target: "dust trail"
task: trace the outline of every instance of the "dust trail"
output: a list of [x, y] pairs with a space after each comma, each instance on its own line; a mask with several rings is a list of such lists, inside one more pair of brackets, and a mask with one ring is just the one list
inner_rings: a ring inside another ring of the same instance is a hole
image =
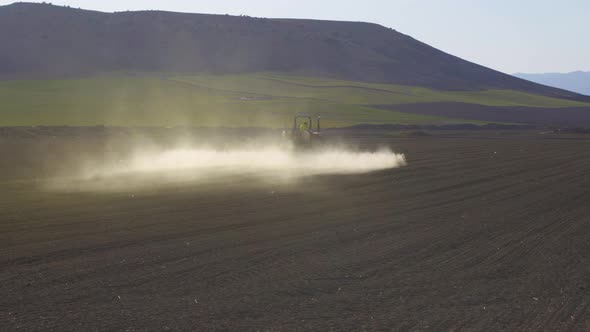
[[293, 181], [304, 176], [332, 174], [358, 174], [404, 166], [406, 162], [404, 155], [395, 153], [385, 148], [374, 151], [353, 151], [343, 148], [333, 148], [299, 151], [277, 146], [261, 146], [223, 149], [210, 147], [185, 147], [144, 151], [139, 150], [131, 154], [129, 158], [101, 164], [96, 162], [89, 163], [79, 171], [73, 182], [69, 180], [65, 186], [63, 180], [60, 185], [53, 184], [52, 189], [64, 189], [71, 190], [76, 187], [86, 190], [103, 190], [128, 188], [142, 186], [155, 186], [168, 184], [189, 183], [208, 181], [230, 181], [237, 176], [247, 176], [251, 179]]
[[316, 151], [303, 151], [297, 152], [269, 147], [269, 148], [229, 150], [218, 150], [211, 148], [198, 148], [194, 149], [184, 148], [158, 152], [144, 153], [138, 153], [129, 161], [110, 168], [94, 170], [97, 174], [105, 176], [128, 173], [150, 173], [167, 172], [179, 170], [193, 170], [197, 173], [205, 175], [210, 172], [232, 174], [249, 173], [258, 171], [296, 176], [323, 174], [345, 174], [362, 173], [391, 168], [405, 165], [405, 156], [386, 149], [381, 149], [374, 152], [355, 152], [335, 149]]

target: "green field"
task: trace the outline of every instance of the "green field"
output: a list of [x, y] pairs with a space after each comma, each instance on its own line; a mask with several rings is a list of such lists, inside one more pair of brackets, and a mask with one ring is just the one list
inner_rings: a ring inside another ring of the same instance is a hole
[[114, 74], [82, 79], [60, 80], [28, 80], [0, 82], [0, 126], [62, 125], [81, 126], [104, 125], [129, 126], [174, 126], [179, 125], [236, 127], [240, 126], [281, 127], [289, 124], [291, 116], [297, 113], [306, 113], [322, 116], [325, 127], [346, 126], [361, 123], [381, 124], [388, 123], [412, 124], [481, 123], [477, 121], [418, 115], [377, 109], [370, 105], [453, 101], [498, 106], [562, 107], [587, 106], [587, 104], [512, 91], [496, 90], [465, 92], [438, 91], [424, 88], [393, 85], [343, 81], [312, 77], [305, 77], [271, 73], [218, 76], [207, 75], [189, 76], [174, 74]]

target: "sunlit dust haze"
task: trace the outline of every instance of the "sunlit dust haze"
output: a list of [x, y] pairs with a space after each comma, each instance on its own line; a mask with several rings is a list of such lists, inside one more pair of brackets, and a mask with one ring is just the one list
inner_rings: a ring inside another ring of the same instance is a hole
[[374, 152], [352, 152], [344, 150], [334, 150], [298, 152], [273, 148], [234, 150], [217, 150], [209, 148], [199, 148], [197, 149], [176, 149], [153, 154], [139, 154], [125, 167], [113, 170], [115, 173], [140, 172], [155, 172], [181, 170], [193, 170], [198, 173], [205, 173], [212, 171], [230, 174], [235, 174], [247, 172], [276, 172], [293, 176], [302, 175], [363, 173], [377, 170], [397, 167], [405, 163], [404, 156], [384, 149]]
[[183, 183], [196, 185], [200, 182], [229, 182], [236, 177], [245, 176], [250, 180], [279, 181], [294, 181], [305, 176], [335, 174], [357, 174], [400, 167], [406, 164], [405, 155], [393, 152], [385, 147], [372, 151], [356, 151], [340, 147], [305, 150], [297, 150], [290, 147], [278, 146], [266, 146], [233, 148], [203, 147], [184, 147], [138, 150], [130, 154], [128, 158], [105, 162], [87, 161], [75, 172], [74, 181], [70, 177], [67, 182], [57, 181], [51, 184], [51, 189], [73, 190], [78, 189], [89, 190], [119, 190], [133, 187]]

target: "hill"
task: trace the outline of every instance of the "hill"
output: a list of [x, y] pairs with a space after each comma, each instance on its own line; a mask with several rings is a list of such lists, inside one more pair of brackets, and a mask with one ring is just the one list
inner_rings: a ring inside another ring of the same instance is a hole
[[0, 126], [61, 125], [172, 126], [183, 125], [206, 126], [247, 126], [282, 127], [294, 113], [305, 112], [323, 116], [326, 128], [362, 124], [437, 124], [470, 123], [481, 124], [490, 122], [563, 125], [572, 123], [590, 126], [590, 97], [529, 82], [468, 62], [433, 48], [397, 31], [369, 23], [259, 18], [150, 11], [107, 13], [42, 4], [18, 3], [0, 7]]
[[570, 91], [590, 96], [590, 72], [578, 71], [567, 73], [542, 73], [534, 74], [520, 73], [514, 74], [514, 76], [537, 83]]
[[41, 77], [77, 77], [91, 74], [124, 70], [131, 71], [229, 74], [267, 71], [293, 73], [358, 81], [387, 83], [453, 90], [508, 89], [578, 100], [590, 100], [576, 94], [528, 82], [469, 62], [443, 52], [389, 28], [370, 23], [260, 18], [149, 11], [106, 13], [44, 4], [16, 3], [0, 7], [0, 75], [6, 78]]

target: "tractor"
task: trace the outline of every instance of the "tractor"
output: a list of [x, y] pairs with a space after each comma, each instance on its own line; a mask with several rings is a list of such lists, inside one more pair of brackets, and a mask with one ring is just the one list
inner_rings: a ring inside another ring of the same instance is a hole
[[316, 131], [313, 130], [313, 121], [311, 115], [296, 115], [293, 120], [293, 128], [283, 130], [283, 138], [286, 140], [291, 142], [295, 148], [301, 148], [303, 149], [310, 148], [317, 145], [321, 139], [320, 117], [318, 116], [316, 120]]

